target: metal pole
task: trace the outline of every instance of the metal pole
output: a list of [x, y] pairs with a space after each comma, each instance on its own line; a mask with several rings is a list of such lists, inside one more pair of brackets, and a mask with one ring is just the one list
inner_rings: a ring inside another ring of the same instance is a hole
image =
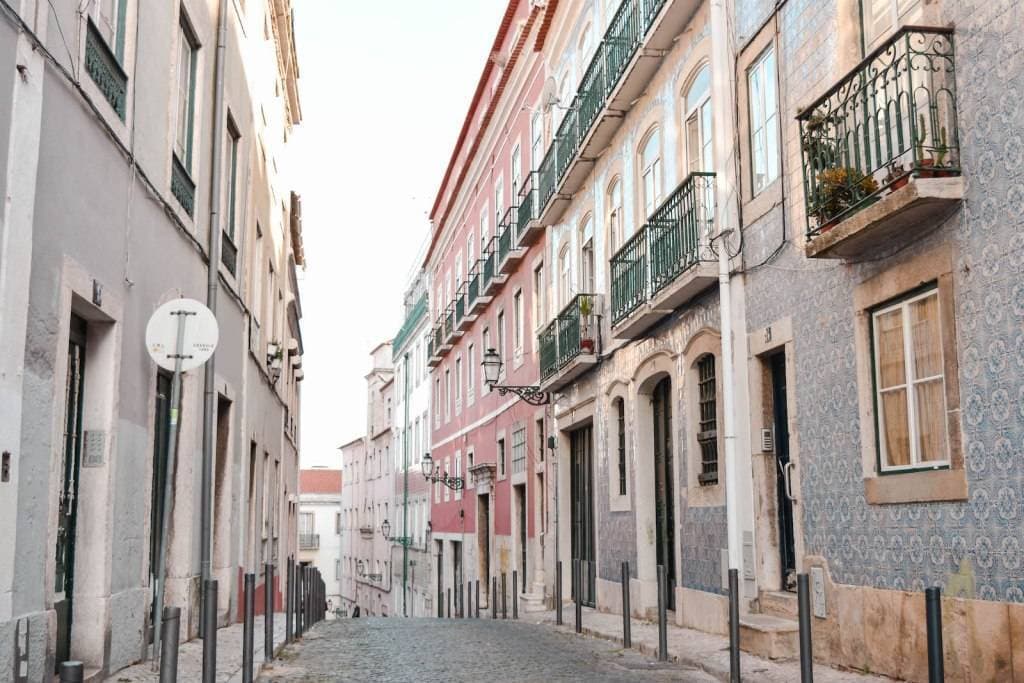
[[284, 591], [285, 595], [285, 642], [290, 643], [293, 638], [293, 592], [292, 590], [294, 578], [294, 562], [290, 555], [286, 563], [286, 586]]
[[161, 626], [163, 631], [162, 638], [162, 650], [160, 658], [160, 683], [177, 683], [177, 667], [180, 620], [180, 607], [165, 607]]
[[479, 620], [480, 616], [480, 583], [478, 578], [475, 582], [476, 609], [475, 615]]
[[[436, 565], [437, 569], [437, 574], [438, 614], [438, 618], [443, 618], [444, 610], [444, 605], [443, 580], [442, 571], [443, 571], [441, 554], [439, 549], [437, 556], [437, 561]], [[439, 543], [439, 548], [441, 547]]]
[[181, 367], [182, 361], [181, 352], [184, 345], [185, 324], [190, 313], [186, 311], [177, 311], [177, 332], [176, 347], [174, 351], [175, 365], [172, 377], [167, 443], [167, 458], [165, 468], [159, 544], [159, 557], [157, 571], [156, 603], [154, 607], [154, 641], [152, 654], [154, 663], [160, 651], [161, 619], [163, 611], [166, 577], [166, 562], [168, 530], [172, 508], [171, 503], [174, 489], [173, 484], [178, 436], [178, 425], [181, 388]]
[[740, 652], [740, 637], [739, 620], [738, 569], [730, 568], [728, 572], [729, 590], [729, 636], [730, 658], [730, 683], [739, 683], [741, 679]]
[[813, 683], [813, 661], [810, 596], [809, 589], [809, 576], [805, 573], [799, 573], [797, 577], [798, 599], [798, 611], [800, 654], [801, 683]]
[[306, 590], [305, 601], [305, 606], [307, 617], [307, 629], [315, 623], [314, 618], [312, 594], [314, 581], [314, 576], [313, 567], [309, 566], [306, 571], [307, 575], [305, 583]]
[[274, 565], [268, 562], [265, 566], [265, 602], [264, 637], [265, 641], [264, 646], [264, 663], [272, 661], [274, 656], [273, 627], [274, 601], [274, 589], [273, 585], [274, 575]]
[[254, 573], [245, 573], [244, 578], [244, 602], [243, 625], [243, 648], [242, 675], [243, 683], [253, 683], [254, 635], [255, 589], [255, 582], [256, 578]]
[[555, 607], [556, 611], [556, 625], [563, 625], [562, 592], [562, 563], [559, 559], [556, 563]]
[[630, 609], [629, 562], [622, 562], [621, 566], [622, 582], [622, 605], [623, 627], [623, 644], [624, 648], [631, 648], [631, 632]]
[[295, 636], [300, 638], [303, 633], [304, 627], [302, 593], [302, 588], [304, 567], [300, 565], [296, 565], [294, 569], [294, 578], [295, 582], [294, 589], [294, 598], [293, 596], [295, 615]]
[[491, 605], [492, 619], [497, 619], [498, 602], [497, 595], [497, 577], [492, 577], [492, 598]]
[[203, 683], [215, 683], [216, 679], [217, 604], [218, 581], [214, 579], [205, 581], [203, 594], [207, 596], [204, 608], [203, 619], [204, 625], [202, 677]]
[[79, 661], [66, 661], [61, 663], [60, 667], [59, 678], [60, 683], [83, 683], [84, 679], [84, 664]]
[[[402, 571], [402, 611], [403, 617], [408, 616], [406, 605], [407, 600], [408, 553], [409, 549], [408, 542], [409, 537], [408, 524], [408, 502], [409, 486], [408, 477], [410, 461], [409, 452], [409, 438], [403, 438], [403, 517], [402, 534], [403, 538], [402, 549], [403, 564]], [[404, 355], [404, 423], [405, 437], [409, 437], [409, 416], [410, 394], [409, 361], [409, 354], [407, 351]]]
[[512, 597], [513, 619], [518, 619], [518, 592], [517, 571], [513, 570], [512, 575]]
[[506, 578], [507, 576], [505, 572], [502, 572], [501, 577], [501, 592], [502, 614], [502, 619], [507, 619], [507, 591]]
[[925, 589], [929, 681], [929, 683], [940, 683], [944, 680], [944, 669], [942, 631], [941, 602], [941, 590], [938, 586]]
[[451, 588], [446, 589], [447, 597], [447, 618], [451, 619], [452, 612], [451, 589]]
[[465, 607], [465, 593], [467, 592], [466, 587], [460, 581], [459, 592], [459, 605], [458, 616], [461, 618], [466, 618]]
[[581, 571], [581, 562], [579, 558], [573, 558], [573, 595], [575, 603], [575, 629], [576, 633], [582, 633], [582, 621], [581, 582], [582, 578]]
[[667, 634], [667, 591], [665, 569], [664, 565], [657, 565], [658, 597], [658, 661], [668, 661]]

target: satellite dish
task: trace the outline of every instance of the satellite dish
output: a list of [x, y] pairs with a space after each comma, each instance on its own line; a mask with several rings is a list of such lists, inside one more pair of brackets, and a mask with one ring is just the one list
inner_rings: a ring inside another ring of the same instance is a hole
[[552, 106], [561, 103], [557, 91], [557, 84], [554, 77], [549, 76], [545, 81], [541, 95], [541, 105], [544, 111], [548, 111]]

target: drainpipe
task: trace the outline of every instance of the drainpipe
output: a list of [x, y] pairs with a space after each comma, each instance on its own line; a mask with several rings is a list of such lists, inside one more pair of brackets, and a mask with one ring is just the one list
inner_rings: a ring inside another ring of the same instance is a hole
[[[210, 207], [207, 292], [207, 307], [216, 315], [219, 281], [219, 270], [221, 238], [220, 224], [222, 164], [222, 141], [225, 115], [224, 82], [227, 30], [228, 0], [220, 0], [218, 12], [218, 32], [215, 56], [215, 98], [213, 114], [211, 203]], [[201, 575], [203, 584], [211, 578], [212, 530], [212, 500], [214, 429], [216, 414], [215, 361], [217, 357], [215, 352], [205, 365], [204, 388], [202, 462], [201, 495]]]
[[403, 537], [402, 546], [402, 616], [407, 618], [407, 589], [409, 541], [410, 536], [408, 528], [408, 480], [410, 460], [409, 445], [410, 438], [409, 421], [410, 380], [409, 375], [409, 355], [407, 351], [404, 355], [404, 423], [402, 439], [403, 447], [403, 516], [402, 533]]

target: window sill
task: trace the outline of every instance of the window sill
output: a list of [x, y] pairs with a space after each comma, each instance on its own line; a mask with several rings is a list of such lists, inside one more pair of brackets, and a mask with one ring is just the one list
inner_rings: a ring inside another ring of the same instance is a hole
[[931, 470], [889, 474], [864, 479], [865, 496], [868, 503], [878, 505], [920, 502], [953, 501], [968, 500], [968, 490], [965, 470], [947, 470]]

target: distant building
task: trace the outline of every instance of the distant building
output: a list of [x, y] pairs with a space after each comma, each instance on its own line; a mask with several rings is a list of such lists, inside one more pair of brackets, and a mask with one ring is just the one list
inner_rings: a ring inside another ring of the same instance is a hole
[[337, 469], [314, 468], [301, 470], [299, 479], [298, 560], [301, 565], [317, 567], [326, 586], [326, 599], [331, 602], [332, 608], [341, 606], [341, 564], [342, 518], [341, 511], [342, 471]]

